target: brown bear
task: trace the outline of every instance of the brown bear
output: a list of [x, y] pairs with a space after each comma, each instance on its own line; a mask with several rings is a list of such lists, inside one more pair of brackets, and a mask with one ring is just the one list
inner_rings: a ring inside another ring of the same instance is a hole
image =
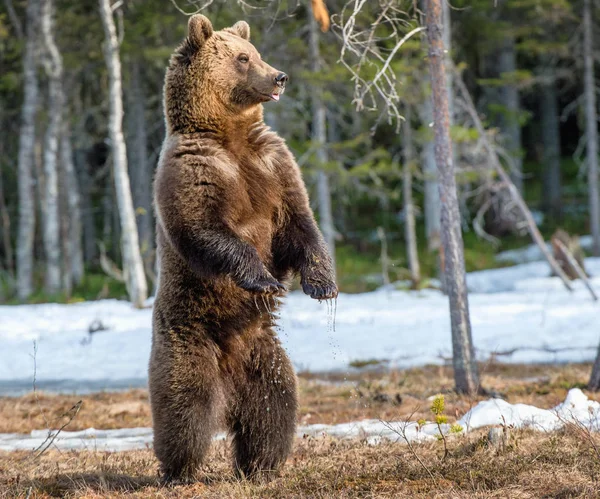
[[330, 299], [338, 296], [331, 260], [308, 203], [308, 196], [297, 165], [285, 142], [264, 124], [262, 103], [279, 100], [288, 76], [265, 63], [249, 40], [250, 28], [244, 21], [217, 32], [206, 17], [197, 14], [189, 19], [188, 36], [172, 56], [165, 77], [164, 99], [167, 133], [162, 149], [154, 185], [160, 277], [153, 313], [153, 337], [149, 373], [149, 384], [154, 430], [154, 447], [165, 481], [195, 479], [215, 432], [224, 427], [232, 437], [234, 469], [244, 477], [275, 470], [287, 459], [295, 433], [297, 396], [295, 372], [273, 329], [279, 300], [293, 274], [299, 274], [303, 291], [314, 299]]

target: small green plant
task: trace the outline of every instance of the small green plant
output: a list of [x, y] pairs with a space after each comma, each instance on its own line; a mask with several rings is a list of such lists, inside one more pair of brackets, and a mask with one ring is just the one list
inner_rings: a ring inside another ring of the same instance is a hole
[[[441, 425], [447, 424], [448, 420], [447, 415], [444, 413], [445, 409], [445, 400], [443, 395], [440, 394], [434, 397], [430, 410], [434, 416], [434, 420], [438, 428], [439, 435], [437, 439], [443, 442], [444, 449], [444, 453], [442, 460], [446, 459], [449, 453], [447, 439]], [[449, 433], [454, 434], [462, 433], [463, 429], [461, 425], [454, 423], [449, 427]]]

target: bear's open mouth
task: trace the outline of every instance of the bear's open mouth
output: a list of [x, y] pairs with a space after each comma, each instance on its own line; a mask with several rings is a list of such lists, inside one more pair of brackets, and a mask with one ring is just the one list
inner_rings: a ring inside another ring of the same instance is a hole
[[284, 93], [285, 88], [278, 88], [271, 93], [270, 94], [262, 92], [261, 92], [255, 88], [254, 89], [255, 91], [263, 96], [268, 98], [269, 100], [278, 101], [279, 101], [280, 95]]

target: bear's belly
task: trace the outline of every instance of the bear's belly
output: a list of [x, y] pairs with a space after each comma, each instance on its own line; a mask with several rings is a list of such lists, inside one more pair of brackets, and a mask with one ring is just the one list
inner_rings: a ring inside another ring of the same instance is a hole
[[160, 308], [165, 328], [183, 327], [191, 330], [201, 328], [218, 335], [236, 334], [250, 325], [259, 325], [273, 322], [273, 315], [279, 307], [279, 302], [271, 297], [262, 297], [249, 292], [237, 286], [229, 276], [214, 274], [201, 277], [195, 273], [171, 246], [161, 248], [159, 282], [155, 303], [155, 307]]

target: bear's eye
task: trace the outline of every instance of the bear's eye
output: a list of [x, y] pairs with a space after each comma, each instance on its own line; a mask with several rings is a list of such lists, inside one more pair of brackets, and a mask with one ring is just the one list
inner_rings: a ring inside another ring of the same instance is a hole
[[239, 61], [243, 63], [247, 63], [249, 62], [249, 58], [248, 55], [244, 54], [240, 54], [238, 57], [238, 61]]

